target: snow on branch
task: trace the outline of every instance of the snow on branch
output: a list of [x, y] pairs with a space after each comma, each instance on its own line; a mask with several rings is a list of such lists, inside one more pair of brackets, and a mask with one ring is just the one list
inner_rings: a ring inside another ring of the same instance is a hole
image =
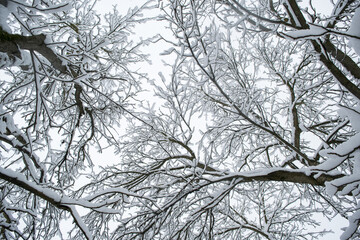
[[0, 42], [1, 40], [0, 48], [0, 52], [4, 52], [8, 54], [13, 55], [18, 58], [21, 58], [20, 49], [18, 48], [26, 50], [35, 51], [39, 53], [45, 57], [59, 72], [66, 73], [66, 67], [62, 63], [61, 59], [55, 54], [53, 50], [46, 45], [46, 37], [44, 34], [29, 36], [24, 36], [17, 34], [10, 34], [5, 31], [0, 27]]
[[[11, 0], [10, 3], [16, 6], [16, 5], [28, 8], [32, 10], [35, 10], [40, 11], [47, 14], [54, 13], [62, 11], [68, 11], [72, 9], [72, 5], [68, 2], [63, 3], [59, 4], [50, 4], [48, 3], [46, 8], [39, 7], [38, 4], [34, 6], [27, 5], [20, 1]], [[4, 1], [6, 2], [7, 5], [8, 3], [8, 1]], [[13, 6], [12, 6], [13, 8], [15, 7]]]
[[336, 173], [334, 174], [330, 173], [326, 173], [318, 171], [309, 171], [306, 169], [287, 169], [275, 167], [270, 169], [262, 169], [240, 173], [230, 173], [229, 175], [213, 179], [212, 181], [218, 181], [238, 179], [239, 183], [249, 182], [254, 181], [273, 181], [290, 182], [304, 184], [309, 184], [317, 186], [325, 186], [325, 182], [334, 180], [342, 177], [345, 175]]
[[[18, 186], [40, 197], [61, 209], [68, 210], [68, 205], [76, 205], [81, 206], [86, 208], [97, 209], [109, 204], [109, 202], [101, 202], [95, 203], [90, 201], [93, 200], [101, 195], [112, 193], [118, 193], [135, 197], [144, 198], [148, 200], [153, 200], [131, 192], [123, 188], [115, 188], [104, 190], [100, 192], [85, 198], [76, 200], [70, 198], [64, 195], [61, 195], [52, 190], [48, 188], [43, 187], [33, 182], [28, 181], [23, 175], [12, 170], [0, 167], [0, 178], [5, 180]], [[110, 208], [105, 210], [106, 213], [111, 213], [115, 214], [119, 212]]]
[[279, 35], [285, 38], [293, 40], [301, 40], [299, 39], [308, 40], [314, 40], [324, 36], [328, 34], [333, 34], [340, 35], [348, 37], [352, 39], [356, 39], [360, 40], [360, 36], [348, 33], [349, 32], [342, 32], [327, 28], [324, 27], [319, 25], [311, 24], [309, 22], [309, 29], [304, 29], [292, 31], [283, 32], [279, 33]]
[[25, 176], [20, 173], [16, 172], [12, 170], [0, 167], [0, 178], [15, 185], [32, 193], [40, 197], [60, 209], [62, 209], [70, 212], [78, 226], [87, 238], [88, 239], [93, 239], [89, 231], [86, 226], [83, 222], [80, 216], [77, 212], [75, 208], [76, 205], [79, 206], [92, 209], [96, 209], [96, 211], [111, 214], [121, 213], [113, 208], [104, 207], [118, 200], [116, 197], [114, 201], [109, 200], [101, 201], [96, 203], [91, 201], [100, 196], [105, 194], [112, 193], [118, 193], [135, 197], [144, 198], [148, 200], [153, 200], [139, 195], [131, 192], [126, 189], [122, 188], [115, 188], [104, 190], [100, 192], [85, 198], [76, 200], [69, 197], [65, 195], [61, 195], [53, 190], [39, 185], [34, 182], [28, 181]]
[[353, 47], [355, 51], [359, 56], [360, 54], [360, 38], [359, 40], [360, 34], [359, 24], [360, 20], [360, 8], [358, 8], [355, 12], [354, 16], [353, 16], [352, 20], [348, 33], [354, 36], [357, 36], [357, 38], [352, 37], [349, 42], [351, 47]]

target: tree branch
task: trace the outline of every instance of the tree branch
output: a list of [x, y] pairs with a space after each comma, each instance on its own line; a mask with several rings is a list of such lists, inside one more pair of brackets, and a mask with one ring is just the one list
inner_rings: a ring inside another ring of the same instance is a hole
[[300, 184], [309, 184], [313, 186], [320, 186], [324, 187], [326, 182], [334, 180], [346, 176], [342, 174], [334, 174], [322, 173], [315, 177], [315, 175], [318, 175], [318, 172], [312, 172], [311, 174], [307, 174], [304, 170], [289, 169], [279, 168], [275, 168], [271, 169], [262, 169], [240, 173], [233, 173], [223, 177], [216, 178], [213, 182], [218, 182], [226, 180], [238, 180], [237, 184], [255, 181], [260, 181], [267, 182], [271, 181], [280, 182], [288, 182]]
[[0, 26], [0, 51], [9, 54], [10, 56], [14, 56], [21, 59], [21, 55], [19, 51], [19, 48], [24, 50], [35, 51], [39, 53], [47, 59], [51, 64], [55, 68], [62, 73], [67, 73], [67, 68], [63, 64], [61, 60], [53, 51], [53, 50], [48, 47], [45, 42], [47, 37], [43, 34], [30, 36], [25, 36], [17, 34], [11, 34], [4, 31]]

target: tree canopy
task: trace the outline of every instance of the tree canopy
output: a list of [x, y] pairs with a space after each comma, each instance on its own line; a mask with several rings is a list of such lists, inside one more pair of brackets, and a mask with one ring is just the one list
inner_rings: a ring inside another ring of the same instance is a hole
[[[331, 230], [318, 227], [321, 220], [340, 216], [349, 222], [340, 239], [358, 239], [360, 219], [360, 86], [360, 31], [357, 25], [360, 20], [360, 0], [329, 0], [330, 13], [319, 12], [313, 1], [285, 0], [195, 0], [147, 1], [139, 8], [130, 9], [124, 16], [116, 8], [104, 15], [96, 13], [96, 0], [0, 0], [0, 179], [0, 234], [2, 239], [319, 239]], [[156, 44], [166, 46], [161, 56], [169, 55], [173, 62], [167, 60], [156, 79], [139, 70], [139, 66], [149, 64], [153, 55], [147, 56], [142, 47]], [[151, 39], [134, 40], [133, 36], [141, 35], [135, 27], [156, 20], [163, 28], [155, 29]], [[154, 95], [145, 100], [140, 94], [147, 89]], [[157, 17], [150, 17], [149, 11], [157, 11]], [[60, 229], [64, 225], [71, 226], [69, 230]]]

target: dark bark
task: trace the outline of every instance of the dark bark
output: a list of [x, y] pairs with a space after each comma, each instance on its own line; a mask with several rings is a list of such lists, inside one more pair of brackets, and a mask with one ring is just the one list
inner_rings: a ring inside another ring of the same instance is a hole
[[244, 174], [240, 174], [242, 173], [222, 177], [220, 181], [227, 180], [232, 181], [230, 180], [239, 179], [239, 184], [248, 182], [257, 181], [270, 182], [268, 181], [283, 182], [287, 182], [299, 184], [308, 184], [314, 186], [319, 186], [324, 187], [325, 183], [345, 176], [346, 175], [340, 174], [332, 174], [324, 173], [320, 174], [315, 179], [315, 173], [309, 174], [304, 173], [306, 172], [282, 169], [270, 171], [268, 173], [260, 174], [254, 174], [253, 176], [249, 175], [252, 173]]
[[340, 63], [341, 63], [344, 68], [352, 74], [350, 75], [352, 75], [360, 81], [360, 68], [357, 63], [354, 62], [353, 59], [346, 54], [342, 51], [334, 46], [330, 41], [331, 40], [326, 40], [323, 44], [327, 52], [332, 56]]
[[[324, 52], [328, 52], [332, 55], [350, 72], [355, 76], [360, 76], [359, 68], [355, 66], [353, 62], [349, 56], [345, 57], [346, 54], [342, 52], [337, 50], [329, 41], [324, 44], [321, 41], [320, 43], [316, 40], [310, 40], [315, 50], [320, 56], [320, 60], [331, 73], [335, 77], [339, 83], [358, 99], [360, 99], [360, 89], [348, 79], [340, 69], [326, 56]], [[302, 29], [307, 29], [309, 28], [305, 18], [302, 13], [296, 1], [294, 0], [288, 0], [289, 6], [291, 8], [290, 12], [294, 13], [294, 19], [296, 16], [296, 21], [300, 23], [301, 26], [296, 26]]]
[[329, 71], [336, 79], [340, 84], [342, 86], [346, 89], [354, 96], [358, 99], [360, 100], [360, 89], [348, 79], [340, 69], [326, 56], [324, 54], [322, 50], [322, 46], [315, 40], [311, 40], [311, 42], [315, 50], [320, 56], [320, 60]]
[[62, 73], [66, 73], [67, 69], [65, 65], [63, 65], [61, 59], [55, 54], [53, 50], [46, 45], [45, 41], [46, 37], [44, 34], [28, 36], [25, 36], [17, 34], [11, 34], [4, 31], [0, 26], [0, 51], [6, 53], [11, 57], [16, 57], [21, 59], [21, 55], [19, 49], [34, 51], [38, 52], [48, 60], [54, 68]]

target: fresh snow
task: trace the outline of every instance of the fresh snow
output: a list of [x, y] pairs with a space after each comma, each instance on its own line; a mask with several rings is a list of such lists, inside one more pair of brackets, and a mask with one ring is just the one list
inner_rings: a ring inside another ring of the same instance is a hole
[[359, 202], [357, 207], [357, 211], [351, 216], [350, 216], [348, 220], [349, 220], [349, 225], [339, 239], [344, 240], [350, 239], [353, 234], [357, 231], [359, 225], [360, 213], [360, 202]]
[[291, 31], [283, 33], [284, 36], [291, 39], [316, 39], [322, 36], [328, 32], [324, 27], [316, 25], [310, 24], [309, 25], [310, 29], [305, 29], [293, 31]]
[[[354, 16], [353, 16], [351, 25], [347, 33], [351, 35], [354, 35], [360, 37], [360, 26], [359, 28], [360, 20], [360, 8], [358, 8], [355, 12]], [[354, 49], [356, 53], [360, 56], [360, 39], [352, 38], [350, 38], [349, 43], [350, 46]]]

